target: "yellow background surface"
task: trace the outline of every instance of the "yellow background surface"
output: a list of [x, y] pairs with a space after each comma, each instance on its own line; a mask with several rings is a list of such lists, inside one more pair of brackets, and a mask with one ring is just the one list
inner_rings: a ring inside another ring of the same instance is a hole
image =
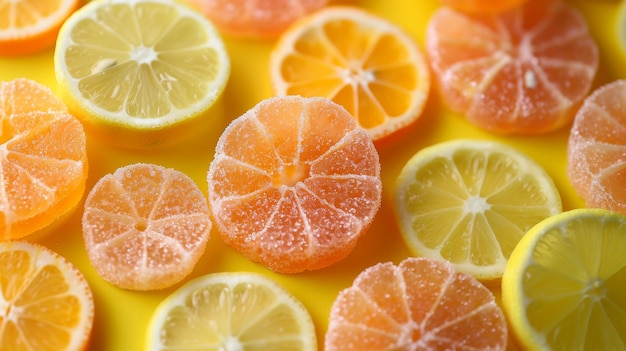
[[[471, 138], [501, 141], [522, 151], [540, 163], [554, 179], [561, 194], [565, 210], [585, 206], [570, 185], [566, 175], [566, 147], [570, 126], [551, 134], [534, 137], [503, 137], [490, 134], [466, 122], [461, 115], [453, 113], [443, 105], [436, 90], [432, 89], [425, 111], [418, 122], [403, 139], [379, 149], [382, 168], [383, 188], [383, 203], [371, 228], [360, 240], [354, 252], [341, 262], [322, 270], [292, 275], [277, 274], [249, 261], [222, 243], [217, 232], [213, 230], [205, 253], [187, 280], [213, 272], [234, 271], [259, 272], [277, 281], [295, 295], [309, 309], [317, 329], [319, 349], [323, 350], [323, 338], [331, 305], [340, 290], [351, 285], [354, 278], [364, 269], [377, 263], [390, 261], [397, 263], [410, 255], [401, 238], [394, 220], [391, 203], [394, 181], [406, 161], [423, 147], [451, 139]], [[268, 74], [268, 57], [275, 40], [238, 39], [224, 36], [232, 64], [231, 76], [223, 98], [222, 109], [210, 134], [164, 150], [143, 152], [117, 149], [88, 137], [89, 174], [87, 192], [103, 175], [113, 172], [119, 167], [138, 162], [154, 163], [179, 170], [193, 178], [206, 195], [206, 176], [217, 139], [227, 123], [272, 94]], [[138, 292], [119, 289], [102, 280], [89, 263], [82, 240], [81, 228], [82, 202], [70, 218], [57, 226], [39, 241], [67, 258], [84, 273], [94, 293], [96, 313], [91, 350], [143, 350], [149, 318], [158, 304], [184, 282], [160, 291]], [[622, 2], [607, 0], [569, 0], [571, 4], [581, 10], [600, 49], [600, 68], [593, 88], [626, 75], [626, 56], [619, 44], [617, 19]], [[439, 5], [438, 0], [344, 1], [340, 3], [365, 7], [401, 26], [424, 48], [426, 26], [430, 16]], [[15, 58], [0, 58], [0, 81], [26, 76], [47, 85], [56, 91], [53, 63], [53, 48], [39, 54]]]

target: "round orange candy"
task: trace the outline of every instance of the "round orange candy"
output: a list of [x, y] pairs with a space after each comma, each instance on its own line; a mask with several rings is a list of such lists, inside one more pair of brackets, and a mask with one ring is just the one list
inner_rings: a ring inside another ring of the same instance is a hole
[[100, 178], [89, 193], [85, 201], [82, 225], [84, 242], [90, 262], [103, 279], [118, 287], [131, 290], [154, 290], [172, 286], [190, 274], [205, 248], [212, 226], [206, 198], [191, 178], [179, 171], [158, 165], [137, 163], [126, 166]]
[[328, 329], [325, 336], [325, 351], [399, 350], [506, 350], [508, 329], [502, 309], [496, 304], [494, 295], [471, 275], [455, 271], [453, 265], [446, 261], [426, 258], [411, 257], [406, 259], [396, 266], [389, 262], [371, 266], [359, 274], [350, 287], [340, 291], [331, 308]]
[[526, 0], [440, 0], [441, 4], [448, 6], [462, 12], [475, 13], [495, 14], [507, 10], [524, 3]]
[[305, 15], [321, 8], [327, 4], [328, 0], [183, 0], [198, 10], [211, 20], [221, 31], [228, 35], [240, 37], [273, 37], [277, 36], [298, 19]]
[[567, 174], [572, 185], [576, 191], [584, 200], [586, 207], [601, 208], [626, 214], [626, 80], [620, 79], [604, 85], [595, 90], [583, 103], [574, 120], [568, 141], [567, 154]]
[[370, 225], [380, 205], [382, 188], [378, 153], [367, 132], [357, 126], [356, 121], [343, 107], [325, 98], [306, 98], [298, 96], [277, 96], [263, 101], [231, 123], [225, 130], [218, 141], [214, 158], [208, 173], [208, 193], [214, 220], [224, 241], [247, 257], [277, 272], [294, 273], [326, 267], [346, 257], [356, 245], [358, 239]]
[[39, 244], [19, 241], [0, 241], [0, 291], [2, 291], [2, 309], [0, 309], [0, 350], [7, 351], [44, 350], [67, 351], [88, 350], [94, 323], [94, 299], [89, 285], [83, 274], [63, 256]]
[[495, 133], [528, 135], [551, 132], [570, 123], [578, 106], [590, 91], [598, 66], [599, 57], [597, 45], [587, 29], [587, 23], [577, 10], [559, 0], [529, 0], [524, 5], [496, 15], [470, 14], [443, 7], [434, 13], [427, 27], [427, 52], [443, 101], [453, 110], [463, 114], [472, 124]]

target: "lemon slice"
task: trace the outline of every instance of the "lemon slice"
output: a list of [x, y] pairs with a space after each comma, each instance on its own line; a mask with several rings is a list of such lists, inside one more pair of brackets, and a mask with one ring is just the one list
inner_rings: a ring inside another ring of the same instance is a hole
[[106, 0], [90, 2], [72, 15], [63, 25], [58, 36], [54, 60], [55, 72], [61, 95], [72, 112], [83, 121], [88, 132], [97, 135], [110, 144], [136, 148], [146, 148], [169, 145], [188, 136], [209, 118], [207, 112], [221, 95], [230, 75], [230, 62], [222, 40], [215, 28], [206, 18], [189, 8], [173, 1], [159, 0]]
[[471, 274], [483, 281], [500, 280], [511, 252], [519, 240], [533, 225], [562, 210], [560, 196], [552, 180], [542, 167], [520, 151], [501, 143], [475, 140], [457, 140], [440, 143], [420, 150], [407, 163], [402, 170], [395, 185], [394, 208], [402, 236], [409, 248], [415, 255], [451, 261], [457, 270]]
[[317, 340], [314, 326], [308, 311], [293, 295], [275, 282], [263, 276], [251, 273], [214, 273], [190, 281], [166, 298], [157, 308], [151, 320], [148, 331], [147, 350], [201, 350], [214, 351], [235, 350], [258, 351], [268, 350], [317, 351]]
[[518, 339], [528, 350], [541, 349], [564, 350], [626, 350], [626, 239], [626, 216], [606, 210], [596, 209], [576, 209], [553, 216], [537, 224], [521, 239], [511, 255], [509, 263], [502, 279], [502, 301], [513, 331]]

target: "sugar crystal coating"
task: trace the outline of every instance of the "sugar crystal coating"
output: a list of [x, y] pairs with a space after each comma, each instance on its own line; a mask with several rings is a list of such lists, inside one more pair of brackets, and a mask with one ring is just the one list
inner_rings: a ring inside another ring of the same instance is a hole
[[444, 6], [438, 9], [432, 16], [427, 29], [427, 49], [434, 75], [438, 79], [443, 100], [455, 111], [462, 112], [469, 121], [482, 128], [501, 134], [532, 134], [545, 133], [562, 127], [572, 120], [575, 109], [588, 93], [592, 85], [598, 66], [599, 57], [597, 45], [588, 31], [586, 22], [578, 11], [561, 1], [549, 0], [528, 0], [523, 5], [494, 16], [473, 15]]
[[134, 164], [118, 169], [114, 173], [106, 175], [99, 180], [87, 197], [82, 221], [85, 244], [90, 260], [100, 275], [106, 280], [119, 287], [136, 290], [149, 290], [167, 287], [179, 281], [189, 274], [203, 252], [212, 226], [207, 200], [191, 178], [181, 172], [155, 165], [145, 164]]
[[412, 257], [406, 259], [396, 266], [390, 262], [377, 264], [366, 269], [357, 276], [352, 286], [341, 291], [331, 307], [329, 324], [325, 339], [325, 351], [371, 350], [472, 349], [506, 350], [508, 332], [503, 312], [495, 302], [493, 294], [470, 274], [456, 272], [450, 263], [442, 260]]
[[75, 207], [84, 192], [87, 173], [86, 139], [82, 126], [67, 110], [65, 106], [52, 92], [48, 87], [24, 78], [0, 83], [0, 140], [2, 145], [0, 166], [1, 180], [0, 185], [2, 196], [0, 200], [0, 238], [6, 239], [23, 237], [47, 226]]
[[626, 141], [624, 137], [626, 130], [626, 80], [618, 80], [600, 87], [589, 96], [579, 110], [574, 120], [568, 141], [567, 156], [567, 174], [572, 185], [576, 191], [585, 201], [586, 207], [597, 207], [619, 212], [626, 214]]
[[360, 128], [346, 110], [328, 99], [285, 96], [265, 100], [230, 124], [219, 139], [215, 155], [208, 171], [209, 199], [216, 223], [225, 242], [234, 247], [249, 258], [279, 272], [290, 273], [323, 268], [345, 257], [355, 246], [357, 240], [370, 224], [380, 205], [382, 188], [378, 155], [368, 134]]

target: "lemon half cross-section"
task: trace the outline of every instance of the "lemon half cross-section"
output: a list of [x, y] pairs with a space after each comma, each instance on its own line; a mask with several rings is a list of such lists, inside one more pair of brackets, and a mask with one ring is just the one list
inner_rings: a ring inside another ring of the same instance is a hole
[[168, 145], [181, 140], [208, 123], [209, 111], [216, 103], [227, 83], [230, 72], [230, 61], [222, 39], [212, 23], [195, 11], [175, 1], [161, 0], [101, 0], [91, 2], [74, 13], [64, 24], [59, 34], [54, 58], [56, 76], [62, 96], [72, 112], [83, 121], [88, 132], [100, 136], [106, 143], [133, 148], [148, 148]]
[[450, 261], [459, 270], [473, 275], [484, 282], [499, 282], [511, 253], [519, 240], [533, 225], [562, 210], [560, 195], [551, 178], [541, 166], [519, 150], [498, 142], [475, 140], [455, 140], [437, 144], [420, 150], [406, 163], [397, 180], [395, 187], [395, 212], [403, 238], [414, 255]]
[[626, 350], [626, 254], [626, 216], [603, 209], [575, 209], [551, 217], [534, 226], [519, 242], [512, 254], [502, 279], [502, 302], [512, 330], [520, 344], [526, 350]]
[[251, 273], [239, 272], [235, 273], [212, 273], [190, 281], [162, 301], [153, 314], [148, 330], [146, 350], [156, 351], [175, 350], [239, 351], [317, 351], [317, 342], [315, 328], [309, 313], [305, 306], [288, 291], [276, 282], [262, 275]]

